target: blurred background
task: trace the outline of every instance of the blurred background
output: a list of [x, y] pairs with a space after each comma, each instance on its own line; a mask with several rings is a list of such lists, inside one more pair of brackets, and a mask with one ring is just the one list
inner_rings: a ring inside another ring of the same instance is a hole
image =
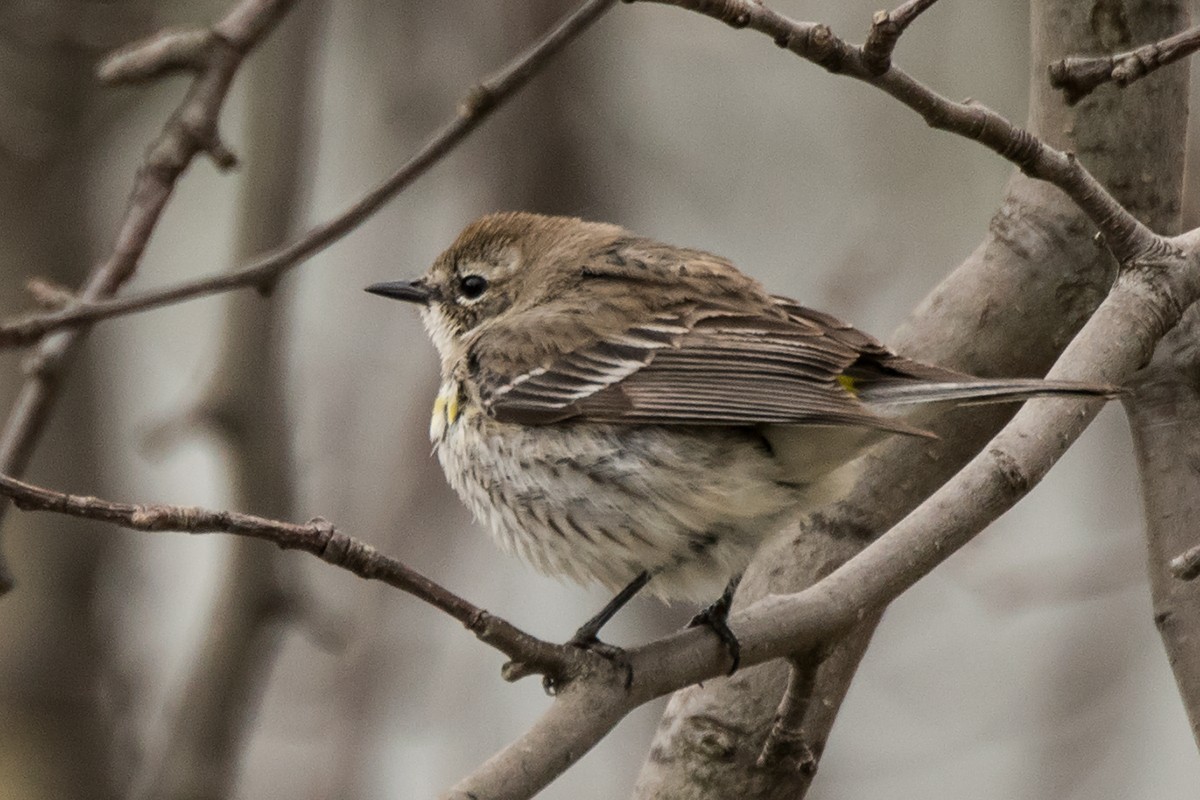
[[[522, 208], [618, 222], [640, 233], [726, 255], [770, 287], [885, 336], [982, 237], [1010, 168], [984, 148], [932, 130], [883, 94], [801, 62], [763, 39], [672, 8], [619, 6], [454, 153], [347, 239], [288, 275], [269, 300], [247, 291], [99, 324], [76, 362], [28, 477], [61, 490], [125, 500], [225, 507], [302, 521], [318, 514], [528, 630], [561, 641], [608, 598], [602, 591], [562, 585], [499, 553], [447, 489], [426, 438], [438, 366], [413, 311], [362, 293], [365, 284], [416, 275], [478, 214]], [[129, 533], [51, 515], [9, 514], [6, 547], [19, 587], [0, 604], [0, 799], [184, 797], [416, 798], [434, 796], [525, 729], [549, 702], [536, 680], [503, 684], [499, 656], [444, 616], [393, 590], [364, 582], [309, 557], [227, 537]], [[850, 693], [811, 796], [823, 798], [1106, 798], [1194, 796], [1200, 765], [1151, 617], [1134, 468], [1121, 411], [1112, 406], [1031, 497], [892, 606]], [[154, 287], [232, 266], [330, 216], [401, 163], [451, 114], [466, 88], [546, 30], [576, 0], [346, 0], [301, 3], [242, 71], [224, 117], [224, 133], [245, 166], [224, 176], [201, 158], [183, 179], [131, 289]], [[22, 282], [34, 274], [72, 285], [108, 250], [141, 154], [185, 89], [182, 77], [142, 88], [101, 89], [91, 73], [106, 50], [166, 25], [207, 24], [226, 10], [223, 1], [10, 0], [0, 5], [0, 314], [28, 308]], [[944, 3], [922, 18], [901, 43], [897, 61], [952, 98], [972, 96], [1018, 122], [1026, 115], [1029, 16], [1021, 3]], [[628, 794], [663, 706], [642, 707], [542, 796], [601, 800]], [[696, 610], [641, 600], [606, 630], [615, 643], [636, 644], [681, 626]], [[777, 0], [772, 7], [860, 40], [877, 3]], [[6, 409], [18, 386], [20, 352], [0, 351], [0, 397]]]

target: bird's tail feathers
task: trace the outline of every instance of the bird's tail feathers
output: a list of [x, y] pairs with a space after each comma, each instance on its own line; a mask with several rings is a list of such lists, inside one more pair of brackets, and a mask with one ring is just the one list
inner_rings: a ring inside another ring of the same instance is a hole
[[1064, 396], [1084, 396], [1112, 398], [1123, 394], [1123, 390], [1115, 386], [1065, 381], [1048, 381], [1036, 379], [969, 379], [935, 382], [905, 380], [883, 381], [859, 388], [859, 398], [868, 403], [886, 405], [908, 405], [941, 402], [954, 402], [958, 404], [978, 404], [1021, 401], [1039, 397]]

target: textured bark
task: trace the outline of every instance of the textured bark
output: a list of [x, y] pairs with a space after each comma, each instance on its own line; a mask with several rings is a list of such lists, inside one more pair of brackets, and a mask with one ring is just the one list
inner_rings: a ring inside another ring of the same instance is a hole
[[[902, 352], [985, 375], [1041, 375], [1102, 299], [1115, 273], [1112, 260], [1092, 240], [1093, 228], [1057, 189], [1016, 175], [982, 245], [929, 296], [892, 341]], [[1071, 149], [1137, 215], [1156, 229], [1170, 229], [1178, 213], [1186, 116], [1187, 71], [1172, 67], [1121, 93], [1100, 91], [1070, 110], [1045, 80], [1047, 62], [1074, 53], [1100, 52], [1160, 38], [1186, 26], [1186, 5], [1181, 2], [1138, 6], [1135, 14], [1113, 4], [1042, 0], [1033, 4], [1032, 90], [1028, 127], [1051, 144]], [[735, 605], [740, 606], [770, 593], [794, 592], [810, 584], [887, 529], [952, 474], [995, 433], [1005, 418], [1005, 411], [958, 410], [928, 424], [944, 437], [937, 446], [902, 441], [882, 447], [863, 460], [856, 486], [840, 504], [802, 518], [795, 530], [764, 549], [748, 572]], [[756, 763], [787, 677], [786, 664], [774, 663], [678, 692], [667, 709], [634, 794], [640, 798], [798, 798], [807, 791], [813, 772], [758, 769]], [[820, 754], [858, 662], [853, 654], [826, 662], [817, 678], [805, 728], [813, 753]]]
[[[1200, 398], [1200, 311], [1193, 306], [1178, 326], [1159, 345], [1152, 361], [1139, 377], [1134, 395], [1126, 402], [1141, 479], [1146, 515], [1148, 568], [1154, 607], [1154, 620], [1162, 638], [1195, 739], [1200, 745], [1200, 580], [1182, 581], [1170, 573], [1169, 561], [1198, 543], [1195, 520], [1200, 518]], [[1190, 229], [1200, 224], [1200, 170], [1191, 169], [1185, 177], [1182, 229]], [[1189, 164], [1200, 158], [1200, 138], [1193, 133], [1187, 147]]]

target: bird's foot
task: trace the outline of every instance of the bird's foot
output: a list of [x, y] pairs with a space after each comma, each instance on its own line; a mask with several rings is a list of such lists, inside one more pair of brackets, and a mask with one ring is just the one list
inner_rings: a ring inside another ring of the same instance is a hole
[[740, 642], [728, 626], [727, 619], [730, 611], [732, 591], [727, 593], [696, 615], [688, 624], [689, 628], [704, 625], [708, 626], [717, 636], [724, 645], [729, 656], [731, 663], [727, 674], [732, 675], [736, 672], [740, 664]]

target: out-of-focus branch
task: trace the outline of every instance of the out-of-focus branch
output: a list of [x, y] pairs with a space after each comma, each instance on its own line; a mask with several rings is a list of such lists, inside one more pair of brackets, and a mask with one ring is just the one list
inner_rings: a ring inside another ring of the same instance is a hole
[[[202, 33], [163, 33], [120, 51], [101, 66], [101, 76], [112, 83], [143, 79], [170, 69], [188, 68], [195, 76], [187, 94], [149, 150], [137, 175], [112, 253], [93, 269], [78, 295], [87, 303], [114, 295], [134, 273], [178, 179], [198, 152], [209, 153], [219, 166], [231, 166], [236, 160], [220, 140], [217, 123], [227, 92], [246, 54], [251, 51], [292, 5], [295, 0], [239, 0], [227, 16]], [[0, 436], [0, 474], [22, 475], [47, 421], [72, 354], [85, 332], [81, 327], [45, 338], [25, 361], [26, 378]], [[12, 586], [0, 551], [0, 595]], [[0, 523], [8, 506], [0, 503]]]
[[[131, 800], [223, 800], [233, 791], [267, 682], [287, 631], [303, 626], [313, 609], [306, 607], [295, 562], [276, 549], [238, 537], [227, 550], [220, 574], [220, 585], [183, 688], [168, 709], [164, 736], [145, 745], [143, 792]], [[272, 303], [251, 293], [229, 296], [221, 331], [221, 352], [207, 387], [179, 425], [167, 424], [182, 437], [212, 437], [225, 467], [232, 506], [249, 508], [278, 519], [291, 519], [296, 513], [293, 438], [285, 392], [286, 316], [291, 307], [283, 297]], [[312, 67], [319, 42], [323, 4], [304, 4], [294, 10], [291, 23], [260, 51], [253, 71], [245, 78], [243, 149], [246, 155], [238, 208], [237, 254], [247, 257], [283, 242], [300, 227], [304, 153], [307, 146]]]
[[48, 511], [114, 524], [133, 530], [149, 532], [174, 531], [195, 534], [220, 532], [269, 541], [284, 549], [303, 550], [367, 580], [378, 580], [415, 597], [453, 617], [484, 642], [519, 663], [562, 678], [563, 685], [578, 676], [596, 671], [597, 665], [609, 665], [607, 672], [625, 674], [599, 656], [575, 647], [550, 644], [528, 634], [503, 619], [485, 611], [399, 561], [381, 553], [368, 544], [340, 532], [329, 522], [319, 517], [301, 525], [238, 512], [169, 505], [141, 505], [112, 502], [94, 497], [70, 495], [40, 487], [0, 474], [0, 495], [9, 497], [18, 508], [27, 511]]
[[1169, 563], [1169, 568], [1173, 576], [1180, 580], [1187, 581], [1193, 581], [1200, 576], [1200, 545], [1192, 547], [1171, 559]]
[[1073, 105], [1103, 84], [1111, 82], [1123, 88], [1161, 68], [1200, 50], [1200, 25], [1168, 38], [1122, 53], [1109, 56], [1093, 57], [1072, 56], [1049, 64], [1049, 75], [1052, 86], [1063, 91], [1067, 103]]
[[294, 241], [262, 255], [240, 268], [184, 282], [179, 285], [100, 302], [86, 296], [56, 311], [23, 316], [0, 323], [0, 347], [27, 344], [60, 329], [70, 329], [96, 321], [249, 286], [267, 292], [282, 275], [352, 231], [445, 156], [545, 66], [546, 62], [572, 42], [617, 1], [613, 0], [588, 0], [529, 48], [496, 73], [482, 80], [465, 95], [454, 118], [440, 129], [402, 167], [334, 217], [310, 229]]

